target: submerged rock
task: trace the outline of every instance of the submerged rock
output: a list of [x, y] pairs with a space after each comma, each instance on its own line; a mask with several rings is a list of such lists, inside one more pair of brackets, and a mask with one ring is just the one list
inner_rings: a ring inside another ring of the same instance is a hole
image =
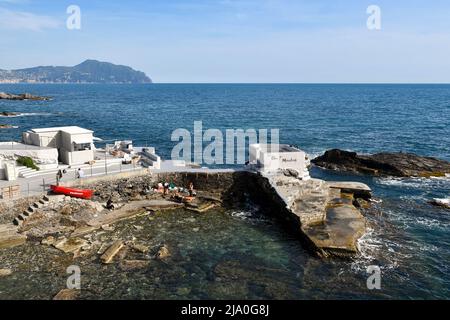
[[132, 249], [141, 253], [148, 253], [149, 249], [149, 247], [143, 244], [133, 244], [135, 243], [131, 244], [131, 247]]
[[342, 171], [348, 171], [381, 176], [385, 175], [403, 177], [417, 176], [421, 177], [440, 176], [445, 176], [445, 174], [450, 173], [450, 162], [430, 157], [425, 157], [410, 153], [394, 152], [390, 153], [386, 152], [369, 155], [359, 155], [355, 152], [351, 152], [337, 149], [327, 150], [323, 155], [312, 160], [311, 162], [318, 166], [328, 169]]
[[113, 260], [114, 258], [123, 247], [124, 245], [123, 241], [119, 240], [118, 240], [112, 244], [103, 254], [101, 257], [102, 262], [105, 264], [110, 264]]
[[0, 277], [4, 277], [8, 276], [12, 274], [12, 270], [10, 269], [0, 269]]
[[41, 241], [42, 246], [43, 245], [47, 245], [49, 246], [54, 244], [56, 240], [55, 239], [53, 236], [49, 236], [45, 238]]
[[162, 246], [161, 246], [155, 256], [156, 259], [162, 260], [171, 256], [171, 254], [167, 246], [168, 245], [164, 245]]
[[119, 263], [119, 268], [123, 271], [132, 271], [146, 268], [149, 266], [150, 262], [151, 261], [141, 260], [124, 260]]
[[83, 239], [77, 238], [71, 238], [67, 239], [65, 238], [60, 240], [59, 240], [54, 243], [54, 247], [64, 252], [65, 253], [74, 253], [79, 250], [87, 246], [88, 246], [88, 241]]
[[53, 300], [76, 300], [80, 292], [80, 290], [72, 289], [61, 289], [53, 298]]

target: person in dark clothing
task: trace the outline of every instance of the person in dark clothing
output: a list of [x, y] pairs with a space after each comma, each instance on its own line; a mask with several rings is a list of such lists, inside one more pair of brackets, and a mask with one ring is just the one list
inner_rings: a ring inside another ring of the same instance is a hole
[[110, 210], [114, 210], [114, 205], [111, 197], [110, 197], [107, 202], [106, 205], [106, 209]]
[[62, 180], [63, 174], [61, 170], [60, 170], [59, 169], [56, 175], [56, 184], [59, 185], [61, 178]]

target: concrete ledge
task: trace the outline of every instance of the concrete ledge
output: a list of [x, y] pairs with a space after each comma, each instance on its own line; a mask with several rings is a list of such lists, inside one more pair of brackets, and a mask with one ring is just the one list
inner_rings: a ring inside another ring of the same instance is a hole
[[80, 179], [72, 180], [60, 184], [63, 186], [69, 187], [78, 186], [89, 185], [94, 184], [99, 182], [110, 181], [121, 179], [134, 178], [132, 177], [147, 175], [151, 175], [151, 171], [147, 169], [140, 169], [142, 170], [137, 170], [124, 172], [105, 175], [99, 176]]

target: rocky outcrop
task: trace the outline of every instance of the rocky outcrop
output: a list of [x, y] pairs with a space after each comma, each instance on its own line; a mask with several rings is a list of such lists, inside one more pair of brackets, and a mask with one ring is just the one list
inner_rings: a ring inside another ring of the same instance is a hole
[[435, 206], [444, 207], [442, 208], [450, 209], [450, 199], [440, 199], [436, 198], [430, 201], [429, 202], [429, 203]]
[[1, 99], [10, 100], [32, 100], [43, 101], [50, 100], [50, 98], [49, 97], [39, 96], [32, 95], [28, 93], [18, 94], [13, 94], [2, 92], [0, 92], [0, 101]]
[[14, 126], [6, 124], [0, 124], [0, 129], [8, 129], [17, 128], [17, 126]]
[[340, 171], [347, 171], [380, 176], [386, 175], [391, 176], [405, 177], [416, 176], [420, 177], [441, 176], [450, 173], [450, 162], [430, 157], [425, 157], [414, 154], [401, 152], [391, 153], [386, 152], [369, 155], [360, 155], [355, 152], [351, 152], [337, 149], [327, 150], [323, 155], [311, 160], [316, 165], [328, 169]]
[[[5, 117], [14, 117], [20, 115], [20, 113], [14, 112], [2, 111], [1, 113], [0, 111], [0, 116]], [[3, 93], [0, 93], [0, 97], [1, 95]]]

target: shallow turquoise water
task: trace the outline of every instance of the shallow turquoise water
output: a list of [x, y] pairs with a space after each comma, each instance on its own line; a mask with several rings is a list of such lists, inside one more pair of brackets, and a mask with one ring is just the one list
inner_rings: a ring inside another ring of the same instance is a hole
[[[0, 140], [19, 139], [21, 131], [34, 127], [69, 125], [80, 125], [94, 130], [96, 136], [106, 139], [132, 139], [138, 144], [154, 145], [163, 157], [169, 157], [174, 143], [170, 141], [170, 133], [177, 128], [186, 128], [192, 131], [193, 121], [202, 120], [205, 128], [279, 128], [281, 141], [299, 146], [311, 154], [318, 154], [329, 148], [336, 147], [362, 152], [391, 151], [408, 151], [450, 160], [450, 85], [151, 85], [147, 86], [105, 85], [0, 85], [0, 91], [21, 92], [53, 96], [54, 100], [47, 102], [34, 102], [0, 101], [0, 111], [13, 111], [36, 114], [14, 118], [0, 118], [0, 122], [17, 125], [21, 128], [0, 131]], [[198, 280], [200, 288], [184, 294], [189, 298], [226, 297], [231, 292], [244, 294], [238, 280], [228, 281], [226, 285], [211, 284], [214, 266], [222, 260], [237, 260], [247, 269], [252, 260], [264, 268], [282, 270], [273, 274], [272, 288], [290, 287], [289, 298], [450, 298], [449, 247], [450, 211], [429, 206], [426, 201], [434, 197], [442, 198], [450, 196], [450, 183], [448, 179], [397, 179], [348, 176], [314, 169], [311, 175], [326, 179], [350, 179], [368, 183], [374, 190], [374, 196], [382, 201], [375, 207], [384, 213], [381, 217], [368, 215], [372, 232], [361, 241], [362, 258], [352, 262], [322, 262], [311, 257], [275, 223], [254, 219], [254, 211], [229, 219], [219, 213], [209, 222], [216, 231], [198, 236], [190, 229], [174, 229], [166, 234], [192, 244], [190, 249], [179, 249], [191, 262], [177, 261], [172, 268], [203, 268], [205, 273]], [[380, 265], [383, 271], [382, 291], [369, 291], [365, 286], [365, 268], [372, 264]], [[151, 291], [156, 296], [176, 297], [176, 290], [168, 280], [157, 285], [151, 284], [131, 297], [149, 297]], [[265, 278], [246, 285], [246, 297], [266, 297], [283, 298], [278, 290], [264, 291]], [[124, 280], [138, 284], [140, 277], [127, 275]], [[194, 285], [194, 281], [185, 280], [184, 287]], [[169, 225], [176, 224], [175, 219], [167, 219]]]

